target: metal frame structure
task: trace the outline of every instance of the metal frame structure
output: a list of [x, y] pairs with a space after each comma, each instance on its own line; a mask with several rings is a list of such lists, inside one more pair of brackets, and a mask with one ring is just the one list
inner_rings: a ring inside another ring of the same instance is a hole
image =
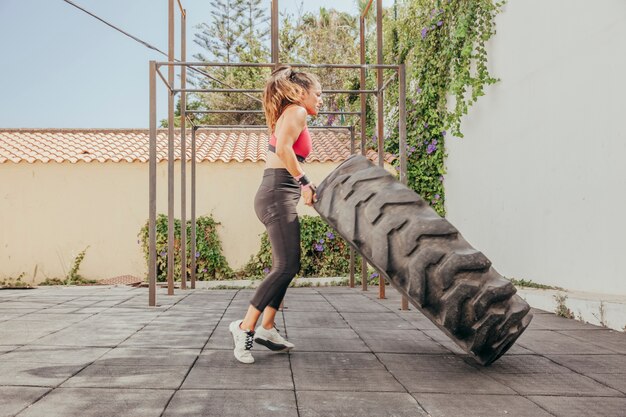
[[[220, 88], [202, 89], [186, 88], [187, 69], [208, 75], [197, 67], [247, 67], [274, 68], [280, 65], [278, 49], [278, 0], [271, 0], [271, 51], [272, 63], [222, 63], [186, 62], [186, 12], [178, 0], [181, 16], [181, 60], [176, 60], [174, 56], [174, 0], [169, 0], [169, 18], [168, 22], [169, 36], [168, 62], [149, 61], [149, 108], [150, 112], [149, 145], [149, 260], [148, 270], [149, 286], [149, 306], [156, 306], [156, 149], [157, 129], [156, 106], [156, 77], [160, 78], [168, 90], [168, 244], [167, 295], [174, 295], [174, 96], [180, 93], [181, 107], [181, 120], [191, 122], [191, 229], [190, 244], [194, 255], [196, 248], [196, 232], [195, 228], [196, 212], [196, 131], [205, 128], [243, 128], [266, 129], [265, 125], [195, 125], [189, 115], [195, 114], [244, 113], [259, 114], [261, 110], [187, 110], [186, 93], [241, 93], [258, 100], [249, 94], [262, 93], [261, 89]], [[371, 94], [377, 96], [377, 130], [379, 167], [384, 165], [384, 152], [383, 143], [384, 121], [383, 112], [384, 92], [393, 78], [398, 77], [399, 100], [400, 180], [406, 185], [406, 85], [404, 64], [391, 65], [382, 63], [382, 0], [377, 0], [377, 64], [365, 64], [365, 18], [374, 0], [370, 0], [360, 19], [360, 64], [286, 64], [296, 68], [326, 68], [360, 70], [360, 90], [321, 90], [326, 94], [358, 94], [361, 102], [360, 112], [343, 112], [339, 111], [321, 112], [319, 114], [360, 116], [360, 152], [365, 156], [366, 99]], [[187, 282], [186, 214], [187, 206], [186, 187], [187, 183], [186, 166], [187, 162], [186, 147], [186, 123], [181, 123], [181, 225], [181, 289], [185, 289]], [[364, 86], [367, 69], [377, 70], [377, 89], [369, 90]], [[337, 129], [349, 129], [351, 140], [351, 154], [355, 153], [355, 126], [313, 126], [310, 128]], [[354, 287], [355, 265], [354, 249], [350, 250], [350, 287]], [[367, 265], [364, 259], [361, 266], [362, 289], [367, 291]], [[191, 288], [195, 288], [196, 278], [196, 258], [191, 256]], [[385, 298], [385, 281], [380, 277], [379, 298]], [[176, 67], [180, 67], [180, 85], [177, 89], [174, 80]], [[385, 81], [382, 76], [385, 69], [394, 70], [394, 76]], [[408, 300], [403, 296], [401, 309], [408, 309]], [[168, 68], [167, 80], [160, 70], [161, 66]]]

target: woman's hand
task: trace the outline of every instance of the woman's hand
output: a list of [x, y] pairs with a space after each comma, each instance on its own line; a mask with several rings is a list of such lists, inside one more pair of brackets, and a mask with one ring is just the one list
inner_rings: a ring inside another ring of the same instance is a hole
[[313, 203], [317, 202], [316, 190], [316, 186], [312, 183], [310, 185], [304, 188], [302, 192], [302, 196], [304, 200], [305, 205], [309, 206], [313, 206]]

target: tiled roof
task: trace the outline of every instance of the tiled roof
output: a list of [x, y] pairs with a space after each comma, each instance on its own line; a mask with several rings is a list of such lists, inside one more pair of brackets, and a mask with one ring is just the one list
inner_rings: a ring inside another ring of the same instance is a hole
[[[71, 162], [148, 162], [149, 131], [145, 129], [0, 129], [0, 163]], [[196, 132], [196, 162], [224, 162], [265, 161], [268, 141], [267, 129], [240, 129], [234, 128], [201, 129]], [[350, 155], [349, 134], [346, 130], [330, 129], [310, 129], [313, 142], [313, 150], [306, 162], [339, 162], [344, 160]], [[157, 135], [157, 162], [167, 161], [167, 129], [159, 129]], [[180, 160], [180, 130], [175, 130], [175, 160]], [[187, 156], [191, 159], [191, 134], [190, 129], [187, 133]], [[377, 153], [370, 149], [367, 156], [373, 161], [377, 162]], [[389, 163], [394, 159], [393, 155], [386, 154], [385, 161]]]

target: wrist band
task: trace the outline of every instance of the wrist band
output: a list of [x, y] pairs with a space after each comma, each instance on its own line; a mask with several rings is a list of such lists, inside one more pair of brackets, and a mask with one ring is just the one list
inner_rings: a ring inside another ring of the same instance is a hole
[[310, 183], [307, 184], [302, 186], [301, 187], [301, 188], [303, 191], [309, 189], [311, 189], [312, 188]]
[[302, 187], [306, 186], [306, 185], [310, 184], [310, 182], [308, 178], [307, 178], [305, 174], [303, 174], [297, 177], [296, 178], [296, 179]]

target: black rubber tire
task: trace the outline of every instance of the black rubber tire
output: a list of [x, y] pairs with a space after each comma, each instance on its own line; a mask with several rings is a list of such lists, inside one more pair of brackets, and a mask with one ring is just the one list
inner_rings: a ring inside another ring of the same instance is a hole
[[419, 195], [398, 181], [384, 169], [374, 165], [360, 154], [349, 158], [332, 172], [317, 188], [318, 201], [313, 205], [320, 215], [400, 292], [408, 297], [409, 301], [467, 352], [473, 355], [478, 362], [484, 365], [492, 363], [508, 350], [529, 324], [532, 318], [529, 305], [516, 294], [516, 288], [499, 274], [484, 255], [472, 247], [448, 221], [438, 215]]

